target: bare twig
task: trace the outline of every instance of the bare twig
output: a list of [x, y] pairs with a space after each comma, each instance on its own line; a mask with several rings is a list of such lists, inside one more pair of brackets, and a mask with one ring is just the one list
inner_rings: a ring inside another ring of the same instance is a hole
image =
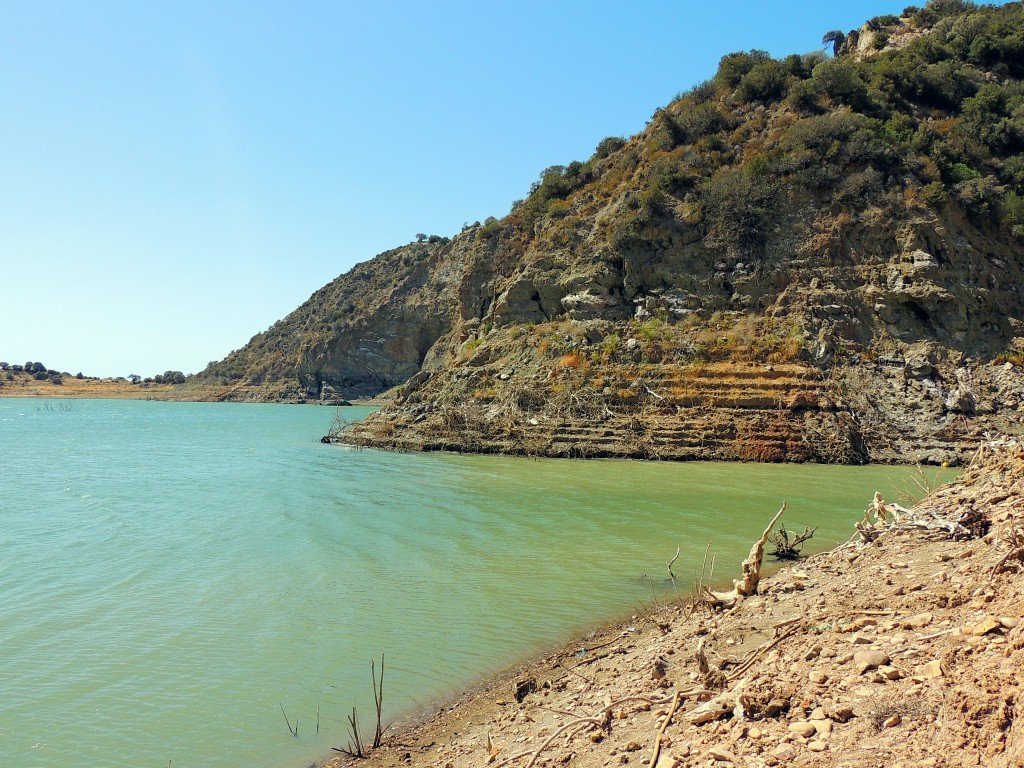
[[[561, 726], [544, 741], [539, 747], [509, 756], [494, 768], [503, 768], [521, 758], [531, 756], [524, 768], [533, 768], [542, 753], [562, 735], [572, 732], [580, 732], [594, 728], [607, 729], [611, 721], [613, 709], [620, 705], [636, 701], [643, 702], [654, 706], [667, 704], [675, 699], [666, 698], [658, 699], [643, 695], [636, 695], [626, 697], [607, 703], [597, 715], [579, 717]], [[675, 694], [680, 698], [692, 696], [697, 696], [708, 693], [702, 689], [699, 688]]]
[[680, 545], [677, 544], [677, 548], [674, 556], [668, 561], [667, 566], [669, 577], [674, 586], [677, 580], [673, 571], [673, 566], [678, 559], [680, 555]]
[[297, 720], [294, 728], [293, 728], [285, 711], [283, 707], [283, 704], [279, 702], [279, 706], [286, 721], [287, 726], [289, 731], [293, 737], [298, 737], [298, 720]]
[[576, 676], [583, 680], [590, 685], [592, 685], [596, 682], [594, 680], [585, 676], [578, 672], [573, 668], [567, 667], [563, 664], [559, 662], [558, 666], [565, 670], [568, 673]]
[[777, 560], [794, 560], [800, 558], [804, 542], [812, 538], [817, 526], [811, 528], [806, 526], [801, 534], [793, 534], [786, 530], [784, 523], [780, 523], [779, 528], [771, 537], [771, 542], [775, 550], [769, 554]]
[[361, 738], [356, 707], [353, 707], [351, 715], [347, 716], [348, 725], [350, 733], [350, 739], [346, 747], [342, 748], [336, 747], [332, 747], [333, 750], [355, 758], [364, 758], [363, 746]]
[[373, 683], [373, 688], [376, 712], [376, 719], [375, 732], [372, 747], [375, 749], [381, 746], [384, 733], [388, 727], [382, 727], [382, 712], [383, 690], [384, 668], [384, 654], [382, 651], [381, 658], [381, 667], [379, 681], [376, 675], [374, 661], [371, 659], [371, 675]]

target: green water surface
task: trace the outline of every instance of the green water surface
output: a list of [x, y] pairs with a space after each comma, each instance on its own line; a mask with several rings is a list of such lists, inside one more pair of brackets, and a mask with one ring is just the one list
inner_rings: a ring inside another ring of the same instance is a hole
[[[667, 560], [682, 546], [675, 572], [689, 584], [709, 542], [721, 576], [732, 576], [755, 537], [785, 499], [787, 526], [819, 525], [814, 542], [820, 549], [847, 539], [875, 489], [890, 497], [911, 486], [909, 469], [692, 463], [591, 462], [362, 451], [320, 444], [334, 411], [307, 406], [71, 401], [61, 408], [36, 400], [0, 400], [0, 766], [86, 765], [217, 768], [242, 765], [299, 768], [347, 741], [345, 717], [356, 704], [369, 725], [372, 705], [368, 659], [387, 653], [385, 712], [390, 717], [422, 707], [481, 676], [650, 599], [649, 577], [661, 585]], [[300, 733], [293, 738], [283, 721], [281, 704]]]

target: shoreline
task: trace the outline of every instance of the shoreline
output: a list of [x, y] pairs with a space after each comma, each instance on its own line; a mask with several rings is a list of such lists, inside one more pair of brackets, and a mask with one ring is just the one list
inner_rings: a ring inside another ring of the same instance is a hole
[[[1012, 717], [1024, 655], [1024, 628], [1020, 624], [1024, 596], [1017, 558], [1007, 536], [1024, 533], [1013, 514], [1024, 508], [1024, 452], [1019, 445], [984, 450], [960, 478], [932, 492], [899, 522], [877, 518], [858, 537], [873, 539], [869, 545], [852, 541], [763, 575], [759, 591], [726, 611], [686, 603], [662, 606], [598, 625], [564, 645], [502, 669], [460, 692], [397, 719], [381, 747], [360, 760], [334, 753], [315, 764], [323, 768], [405, 766], [420, 767], [563, 765], [591, 768], [624, 764], [649, 766], [902, 765], [906, 766], [1019, 765], [1024, 756], [1024, 724]], [[941, 518], [973, 532], [965, 538], [923, 526]], [[719, 571], [738, 572], [737, 564], [718, 564]]]

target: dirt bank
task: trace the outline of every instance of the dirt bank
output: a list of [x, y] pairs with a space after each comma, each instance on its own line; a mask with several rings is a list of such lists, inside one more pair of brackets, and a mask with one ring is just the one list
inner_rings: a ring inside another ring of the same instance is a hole
[[558, 653], [501, 676], [417, 724], [406, 724], [388, 733], [385, 746], [358, 760], [340, 754], [323, 763], [330, 768], [400, 766], [524, 768], [530, 766], [778, 766], [1019, 766], [1024, 764], [1024, 726], [1016, 713], [1024, 663], [1024, 594], [1024, 450], [1018, 444], [984, 447], [959, 479], [933, 492], [910, 512], [883, 506], [843, 547], [801, 561], [761, 580], [758, 593], [725, 610], [696, 600], [635, 615], [632, 621], [585, 638]]

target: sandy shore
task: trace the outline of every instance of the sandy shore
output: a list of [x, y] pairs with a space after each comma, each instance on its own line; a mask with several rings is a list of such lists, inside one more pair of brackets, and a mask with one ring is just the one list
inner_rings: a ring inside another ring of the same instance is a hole
[[339, 753], [320, 764], [326, 767], [432, 766], [437, 768], [630, 765], [645, 766], [1024, 766], [1024, 726], [1017, 712], [1024, 667], [1024, 629], [1019, 623], [1024, 607], [1024, 451], [1018, 446], [986, 447], [958, 480], [933, 492], [906, 515], [889, 507], [844, 546], [793, 564], [761, 580], [759, 591], [728, 610], [694, 601], [684, 605], [650, 606], [629, 621], [583, 637], [557, 653], [501, 674], [421, 720], [400, 723], [387, 732], [384, 745], [360, 760]]

